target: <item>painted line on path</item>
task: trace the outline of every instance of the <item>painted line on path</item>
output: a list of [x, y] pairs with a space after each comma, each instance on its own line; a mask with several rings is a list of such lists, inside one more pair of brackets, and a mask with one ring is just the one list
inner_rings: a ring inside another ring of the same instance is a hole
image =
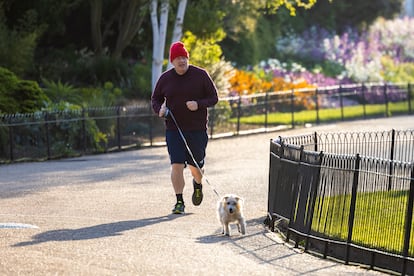
[[4, 228], [11, 229], [36, 229], [40, 227], [34, 225], [21, 223], [16, 223], [12, 222], [6, 223], [1, 223], [0, 221], [0, 229]]

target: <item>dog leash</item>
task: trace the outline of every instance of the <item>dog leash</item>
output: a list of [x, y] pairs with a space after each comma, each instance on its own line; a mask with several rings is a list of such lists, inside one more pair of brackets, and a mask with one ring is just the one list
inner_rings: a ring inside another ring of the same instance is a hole
[[216, 195], [220, 198], [220, 196], [215, 187], [211, 184], [210, 183], [207, 178], [204, 174], [202, 169], [200, 167], [196, 161], [192, 152], [183, 133], [183, 132], [179, 126], [171, 110], [167, 108], [164, 116], [166, 117], [171, 116], [172, 119], [177, 128], [182, 139], [184, 143], [186, 148], [190, 155], [194, 163], [207, 184], [210, 185], [210, 186]]

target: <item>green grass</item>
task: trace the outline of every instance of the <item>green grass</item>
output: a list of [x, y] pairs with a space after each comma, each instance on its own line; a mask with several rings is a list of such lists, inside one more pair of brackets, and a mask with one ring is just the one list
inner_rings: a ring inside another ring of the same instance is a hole
[[[366, 117], [376, 117], [386, 115], [391, 116], [394, 114], [407, 114], [409, 110], [407, 102], [400, 102], [398, 103], [389, 103], [388, 108], [388, 114], [386, 114], [386, 108], [384, 104], [368, 105], [365, 106]], [[269, 113], [267, 119], [269, 125], [290, 125], [292, 122], [292, 116], [291, 112], [278, 112], [274, 113]], [[319, 121], [322, 123], [341, 120], [341, 108], [331, 108], [329, 109], [323, 109], [319, 110]], [[302, 111], [294, 112], [294, 118], [295, 124], [316, 123], [316, 110], [304, 110]], [[350, 120], [364, 117], [364, 110], [362, 105], [345, 107], [343, 110], [345, 120]], [[265, 118], [265, 114], [257, 115], [239, 118], [242, 124], [264, 124]], [[237, 120], [237, 118], [231, 120], [234, 124]], [[414, 100], [412, 106], [414, 109]]]
[[[388, 192], [380, 192], [364, 193], [358, 194], [356, 204], [352, 238], [353, 243], [383, 250], [388, 252], [401, 253], [403, 249], [405, 220], [408, 191], [390, 191]], [[348, 236], [348, 223], [351, 195], [339, 195], [341, 196], [325, 197], [323, 202], [317, 200], [312, 223], [312, 230], [338, 239], [346, 241]], [[412, 257], [414, 253], [414, 223], [412, 223], [409, 253]]]

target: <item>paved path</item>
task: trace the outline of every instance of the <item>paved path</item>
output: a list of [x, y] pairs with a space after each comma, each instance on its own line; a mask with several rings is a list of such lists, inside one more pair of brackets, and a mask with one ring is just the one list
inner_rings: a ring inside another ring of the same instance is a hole
[[[317, 131], [340, 131], [403, 128], [414, 128], [414, 117], [405, 116], [386, 119], [348, 122], [331, 125], [215, 140], [209, 142], [206, 172], [207, 178], [220, 194], [235, 193], [245, 198], [245, 214], [248, 224], [246, 236], [240, 236], [235, 230], [232, 237], [223, 237], [215, 213], [217, 197], [209, 186], [204, 186], [205, 198], [201, 206], [197, 207], [191, 205], [191, 190], [189, 185], [184, 194], [187, 215], [170, 215], [175, 199], [169, 180], [169, 165], [165, 147], [150, 148], [126, 152], [36, 163], [22, 163], [0, 166], [0, 275], [210, 275], [377, 275], [381, 273], [322, 259], [292, 248], [283, 242], [277, 235], [266, 230], [262, 224], [267, 212], [267, 196], [269, 140], [280, 135], [284, 136]], [[191, 178], [187, 169], [186, 174], [187, 183]]]

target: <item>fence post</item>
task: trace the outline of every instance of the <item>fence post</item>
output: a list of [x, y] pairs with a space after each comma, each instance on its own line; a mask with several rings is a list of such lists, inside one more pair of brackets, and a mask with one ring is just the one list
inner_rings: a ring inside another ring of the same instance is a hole
[[269, 106], [268, 102], [269, 98], [269, 92], [266, 92], [265, 99], [265, 121], [264, 123], [265, 131], [267, 131], [268, 125], [268, 120]]
[[[293, 222], [295, 219], [295, 214], [294, 216], [297, 207], [296, 204], [299, 199], [294, 195], [298, 195], [298, 192], [300, 173], [301, 164], [303, 159], [304, 149], [304, 145], [300, 145], [300, 153], [299, 160], [296, 160], [297, 164], [296, 176], [295, 181], [291, 190], [291, 194], [290, 197], [292, 201], [291, 203], [290, 210], [289, 218], [288, 229], [286, 236], [286, 240], [289, 241], [290, 237], [290, 229], [292, 228]], [[298, 237], [296, 236], [295, 244], [295, 248], [297, 248], [299, 244], [298, 241]]]
[[411, 174], [410, 187], [409, 194], [407, 202], [407, 208], [405, 222], [405, 228], [404, 226], [405, 232], [404, 238], [403, 253], [403, 264], [402, 275], [405, 275], [406, 273], [407, 258], [409, 254], [411, 228], [412, 222], [413, 209], [414, 195], [414, 165], [412, 165], [411, 170]]
[[389, 168], [388, 191], [390, 191], [392, 187], [392, 183], [393, 165], [394, 158], [395, 144], [395, 129], [392, 129], [391, 134], [391, 143], [390, 160], [391, 160]]
[[350, 209], [348, 223], [348, 233], [346, 250], [346, 254], [345, 263], [349, 265], [350, 246], [352, 239], [353, 226], [354, 222], [357, 191], [359, 177], [360, 163], [360, 159], [361, 159], [359, 154], [356, 154], [353, 182], [352, 189], [351, 200], [350, 205]]
[[[13, 151], [14, 147], [13, 130], [13, 126], [11, 125], [9, 127], [9, 135], [10, 147], [9, 151], [10, 149], [10, 159], [12, 163], [14, 160], [14, 149]], [[11, 118], [10, 116], [9, 123], [11, 124], [12, 122]]]
[[121, 150], [121, 135], [120, 118], [120, 108], [122, 107], [118, 106], [117, 109], [116, 114], [117, 112], [117, 123], [116, 127], [117, 131], [117, 138], [118, 150]]
[[342, 87], [342, 83], [339, 87], [340, 104], [341, 114], [341, 121], [344, 121], [344, 111], [343, 100], [342, 89], [343, 91]]
[[48, 111], [46, 111], [45, 114], [44, 118], [45, 122], [46, 138], [47, 157], [49, 159], [51, 158], [50, 147], [49, 131], [48, 116]]
[[411, 83], [408, 83], [407, 87], [408, 103], [409, 114], [412, 114], [412, 110], [411, 99], [412, 98], [411, 95], [412, 97], [411, 92], [412, 92], [411, 89]]
[[314, 151], [317, 152], [318, 150], [318, 138], [316, 130], [314, 133]]
[[215, 113], [216, 113], [215, 108], [215, 106], [214, 106], [210, 108], [212, 114], [211, 115], [212, 120], [210, 122], [210, 136], [212, 139], [214, 132], [214, 127], [216, 118]]
[[82, 138], [83, 150], [83, 154], [85, 154], [87, 150], [87, 142], [86, 125], [86, 113], [84, 108], [82, 108], [82, 113], [81, 111], [82, 117]]
[[362, 83], [362, 88], [361, 93], [362, 91], [362, 95], [363, 101], [362, 99], [363, 107], [363, 118], [366, 119], [366, 104], [365, 93], [366, 87], [364, 83]]
[[237, 119], [237, 126], [236, 135], [239, 135], [240, 127], [241, 111], [241, 95], [239, 95], [237, 109], [237, 114], [238, 112]]
[[149, 136], [150, 145], [152, 148], [153, 144], [153, 131], [154, 123], [153, 125], [154, 117], [154, 116], [151, 103], [150, 103], [148, 107], [149, 109], [149, 134], [148, 132]]
[[385, 105], [385, 110], [386, 108], [385, 113], [386, 117], [389, 117], [389, 106], [388, 102], [387, 87], [387, 83], [384, 83], [383, 91], [384, 95]]
[[292, 89], [291, 94], [291, 120], [292, 128], [295, 128], [294, 117], [294, 89]]
[[[318, 189], [320, 178], [321, 167], [323, 156], [324, 156], [322, 150], [319, 154], [319, 158], [317, 166], [317, 170], [318, 170], [315, 177], [314, 185], [312, 185], [311, 190], [311, 194], [310, 199], [311, 197], [310, 204], [311, 202], [310, 207], [308, 215], [308, 219], [307, 234], [309, 235], [311, 231], [312, 227], [313, 217], [316, 200], [317, 196], [316, 196]], [[307, 236], [305, 244], [305, 251], [307, 251], [309, 247], [309, 239]]]
[[320, 125], [318, 124], [320, 124], [319, 109], [319, 106], [318, 97], [319, 99], [318, 95], [319, 97], [318, 93], [318, 89], [316, 87], [315, 94], [315, 103], [316, 119], [316, 124]]

